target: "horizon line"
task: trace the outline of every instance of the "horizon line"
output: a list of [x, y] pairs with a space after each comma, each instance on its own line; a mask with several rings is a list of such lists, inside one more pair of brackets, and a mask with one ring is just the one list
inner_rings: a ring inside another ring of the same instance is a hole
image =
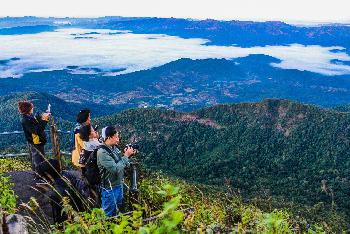
[[132, 16], [110, 15], [86, 15], [76, 16], [50, 15], [52, 16], [44, 15], [0, 15], [0, 19], [9, 18], [42, 18], [73, 19], [88, 19], [109, 18], [107, 17], [114, 18], [112, 17], [119, 18], [148, 18], [171, 19], [177, 19], [194, 20], [201, 21], [205, 20], [226, 21], [240, 21], [245, 22], [243, 21], [262, 22], [283, 22], [288, 24], [305, 25], [310, 25], [317, 24], [315, 25], [326, 24], [350, 24], [350, 19], [344, 20], [309, 20], [287, 19], [281, 19], [273, 18], [269, 19], [263, 18], [220, 18], [204, 17], [200, 18], [184, 17], [180, 17], [170, 16], [166, 17], [162, 16]]

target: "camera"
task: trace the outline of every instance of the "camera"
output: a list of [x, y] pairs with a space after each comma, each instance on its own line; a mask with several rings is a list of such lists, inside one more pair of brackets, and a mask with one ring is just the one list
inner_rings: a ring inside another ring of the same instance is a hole
[[129, 148], [133, 148], [135, 150], [139, 150], [139, 148], [140, 148], [138, 144], [128, 144], [124, 147]]
[[46, 110], [46, 113], [51, 113], [51, 104], [49, 103]]

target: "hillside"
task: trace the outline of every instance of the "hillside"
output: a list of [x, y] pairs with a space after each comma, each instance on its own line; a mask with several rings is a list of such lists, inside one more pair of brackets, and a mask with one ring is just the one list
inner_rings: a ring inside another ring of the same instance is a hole
[[[229, 189], [222, 193], [212, 186], [193, 185], [180, 180], [173, 180], [159, 173], [151, 173], [144, 171], [138, 171], [141, 175], [138, 180], [138, 187], [140, 191], [139, 204], [131, 208], [130, 195], [127, 191], [124, 195], [127, 213], [120, 213], [116, 219], [105, 218], [102, 209], [89, 209], [85, 212], [77, 212], [70, 206], [64, 203], [64, 212], [69, 212], [68, 220], [63, 223], [52, 223], [53, 216], [49, 198], [45, 192], [37, 189], [32, 171], [29, 170], [29, 163], [16, 159], [0, 159], [0, 190], [2, 194], [0, 215], [4, 218], [0, 221], [0, 232], [19, 233], [19, 231], [12, 231], [11, 226], [1, 222], [8, 219], [11, 214], [16, 213], [24, 216], [24, 220], [28, 223], [29, 233], [105, 233], [190, 233], [314, 233], [346, 231], [345, 227], [336, 224], [328, 225], [325, 221], [321, 224], [309, 222], [299, 216], [292, 215], [289, 211], [275, 209], [267, 212], [260, 209], [252, 202], [247, 204], [242, 201], [241, 197], [234, 194]], [[69, 171], [73, 174], [78, 171]]]
[[346, 104], [348, 105], [343, 105], [335, 107], [334, 109], [341, 112], [350, 112], [350, 104]]
[[320, 217], [335, 211], [348, 217], [350, 208], [349, 198], [350, 184], [348, 179], [350, 175], [349, 167], [350, 163], [349, 145], [350, 129], [350, 114], [321, 109], [313, 106], [303, 105], [285, 100], [266, 100], [259, 103], [249, 103], [230, 105], [221, 105], [203, 109], [190, 113], [184, 113], [155, 109], [137, 109], [125, 111], [118, 115], [100, 118], [99, 122], [106, 124], [117, 124], [124, 127], [122, 138], [137, 141], [141, 144], [144, 155], [139, 157], [146, 167], [163, 171], [169, 174], [191, 181], [209, 184], [224, 185], [226, 178], [237, 193], [244, 194], [245, 198], [258, 198], [266, 201], [273, 197], [272, 206], [293, 206], [302, 204], [315, 212], [307, 215], [311, 218]]
[[350, 217], [350, 186], [349, 177], [350, 155], [349, 151], [350, 127], [350, 114], [297, 103], [286, 100], [268, 99], [261, 102], [212, 106], [187, 113], [152, 108], [130, 109], [120, 113], [95, 119], [100, 126], [115, 125], [121, 126], [123, 143], [136, 141], [140, 144], [142, 153], [137, 158], [145, 168], [156, 170], [160, 170], [169, 175], [184, 179], [190, 182], [221, 186], [230, 185], [235, 193], [243, 196], [245, 200], [255, 201], [261, 208], [269, 210], [273, 207], [290, 209], [297, 214], [317, 222], [325, 221], [347, 226], [345, 220]]

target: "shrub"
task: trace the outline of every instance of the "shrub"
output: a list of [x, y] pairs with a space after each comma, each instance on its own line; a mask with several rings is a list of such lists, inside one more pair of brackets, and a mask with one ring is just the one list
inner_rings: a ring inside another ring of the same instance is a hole
[[2, 212], [9, 213], [13, 213], [15, 212], [17, 196], [16, 196], [14, 190], [13, 192], [13, 188], [14, 184], [10, 182], [11, 178], [3, 175], [4, 174], [0, 173], [0, 210], [1, 208]]

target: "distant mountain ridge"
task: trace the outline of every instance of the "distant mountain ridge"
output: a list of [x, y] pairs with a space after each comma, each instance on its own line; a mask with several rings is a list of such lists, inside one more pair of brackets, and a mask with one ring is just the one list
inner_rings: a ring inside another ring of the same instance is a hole
[[235, 20], [229, 21], [223, 21], [210, 19], [204, 20], [180, 19], [176, 18], [132, 17], [115, 17], [85, 18], [44, 18], [28, 17], [16, 18], [6, 17], [0, 19], [0, 27], [11, 27], [11, 25], [17, 26], [48, 25], [60, 27], [76, 27], [93, 28], [130, 30], [136, 33], [143, 33], [150, 34], [157, 33], [183, 37], [184, 38], [204, 38], [210, 40], [209, 44], [216, 45], [237, 45], [243, 47], [274, 45], [281, 45], [297, 43], [305, 45], [338, 46], [342, 46], [346, 48], [348, 53], [350, 48], [350, 29], [349, 25], [335, 24], [316, 26], [297, 26], [277, 21], [258, 22], [250, 21], [239, 21]]
[[[203, 107], [223, 103], [254, 101], [260, 101], [266, 98], [285, 98], [326, 107], [333, 107], [350, 103], [350, 92], [349, 75], [333, 76], [328, 77], [310, 72], [271, 67], [271, 63], [281, 63], [276, 59], [263, 55], [251, 55], [247, 57], [229, 60], [210, 59], [200, 60], [181, 59], [152, 69], [114, 77], [103, 77], [98, 74], [86, 75], [70, 74], [74, 64], [61, 71], [29, 73], [20, 79], [0, 79], [0, 94], [4, 95], [15, 92], [42, 92], [49, 93], [68, 101], [109, 104], [116, 110], [123, 110], [131, 107], [154, 106], [185, 111], [190, 111]], [[286, 45], [297, 43], [304, 45], [337, 46], [344, 46], [346, 50], [336, 49], [334, 53], [350, 52], [350, 27], [343, 25], [327, 25], [315, 27], [294, 26], [281, 22], [224, 21], [212, 20], [199, 20], [168, 18], [112, 17], [88, 18], [68, 18], [6, 17], [0, 19], [0, 34], [15, 34], [43, 32], [63, 28], [107, 29], [130, 30], [135, 33], [174, 35], [185, 38], [202, 38], [210, 40], [209, 45], [236, 45], [240, 47], [275, 45]], [[20, 58], [9, 58], [0, 61], [0, 66], [6, 66], [11, 60]], [[348, 65], [349, 61], [333, 60], [332, 63]], [[133, 85], [129, 85], [131, 79]]]
[[0, 35], [14, 35], [31, 34], [39, 33], [44, 32], [53, 31], [58, 27], [47, 25], [36, 25], [32, 26], [20, 26], [8, 28], [0, 28]]
[[0, 79], [1, 94], [5, 95], [14, 92], [22, 92], [35, 91], [49, 93], [68, 101], [87, 103], [107, 104], [116, 110], [126, 109], [132, 107], [154, 106], [185, 111], [190, 111], [201, 107], [224, 103], [255, 101], [259, 101], [266, 98], [285, 98], [327, 107], [332, 107], [350, 103], [350, 75], [334, 76], [325, 76], [310, 72], [272, 67], [270, 63], [280, 63], [278, 59], [264, 55], [251, 55], [246, 57], [229, 60], [221, 59], [207, 59], [201, 60], [181, 59], [155, 68], [113, 77], [108, 77], [97, 74], [71, 74], [69, 70], [25, 74], [22, 78], [8, 78]]
[[137, 33], [161, 33], [188, 38], [199, 37], [209, 39], [211, 42], [207, 44], [222, 45], [237, 45], [243, 47], [275, 45], [281, 45], [297, 43], [305, 45], [316, 45], [329, 46], [340, 45], [350, 49], [350, 41], [349, 43], [350, 33], [349, 26], [341, 25], [333, 25], [313, 27], [303, 27], [290, 25], [279, 21], [256, 22], [250, 21], [221, 21], [209, 19], [205, 20], [193, 20], [170, 18], [149, 18], [147, 19], [139, 18], [126, 21], [111, 20], [110, 22], [99, 25], [101, 28], [120, 29], [127, 29]]

